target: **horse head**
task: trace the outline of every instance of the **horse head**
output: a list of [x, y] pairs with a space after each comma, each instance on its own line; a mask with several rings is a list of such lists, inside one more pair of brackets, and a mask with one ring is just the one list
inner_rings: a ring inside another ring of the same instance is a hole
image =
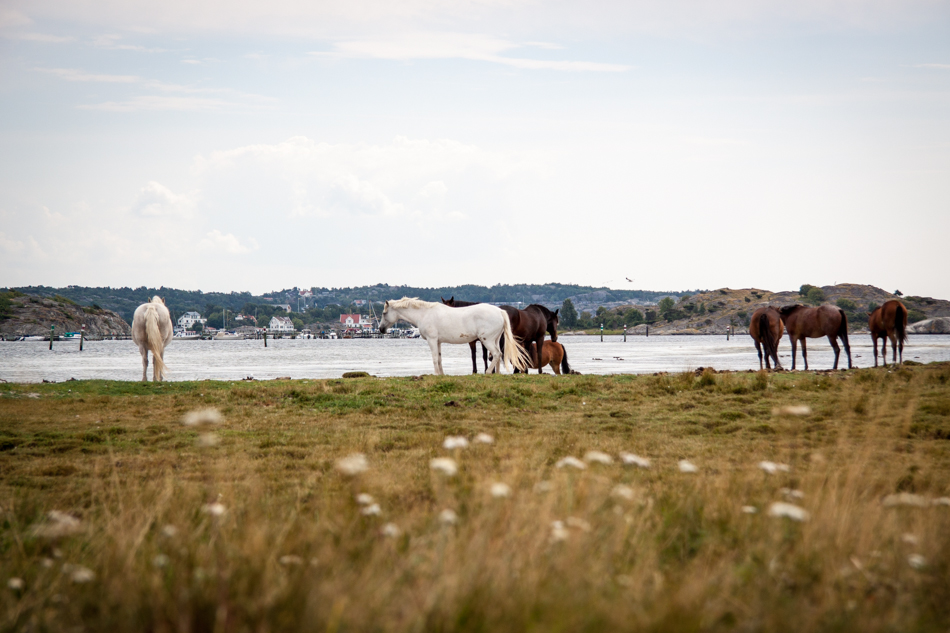
[[549, 312], [547, 316], [547, 331], [551, 337], [551, 340], [555, 342], [557, 341], [557, 330], [559, 323], [559, 319], [558, 315], [559, 309], [556, 309], [553, 313]]
[[378, 327], [378, 329], [381, 334], [385, 334], [387, 329], [398, 320], [398, 317], [392, 318], [393, 312], [389, 308], [391, 303], [387, 300], [384, 304], [382, 315]]
[[801, 304], [794, 304], [792, 305], [783, 306], [778, 309], [780, 316], [783, 321], [794, 312], [798, 309], [805, 307]]
[[454, 299], [454, 294], [449, 300], [445, 300], [444, 298], [440, 296], [441, 302], [445, 305], [452, 307], [454, 307], [455, 304]]

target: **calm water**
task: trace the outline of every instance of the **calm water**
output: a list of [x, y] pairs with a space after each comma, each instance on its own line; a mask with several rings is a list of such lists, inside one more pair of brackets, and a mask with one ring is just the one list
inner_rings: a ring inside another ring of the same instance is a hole
[[[294, 378], [333, 378], [347, 371], [365, 371], [378, 376], [401, 376], [434, 373], [427, 343], [420, 339], [358, 339], [354, 340], [270, 340], [266, 349], [261, 341], [175, 341], [167, 348], [165, 359], [171, 371], [169, 380], [272, 378], [287, 376]], [[597, 336], [562, 336], [559, 341], [565, 346], [572, 368], [586, 374], [674, 372], [704, 367], [735, 370], [758, 369], [758, 360], [750, 338], [742, 335], [727, 342], [724, 336], [670, 336], [628, 337], [626, 344], [620, 336], [607, 336], [602, 343]], [[0, 379], [10, 382], [39, 382], [43, 380], [90, 379], [138, 380], [141, 375], [141, 362], [137, 347], [130, 341], [87, 341], [81, 353], [76, 343], [54, 343], [54, 351], [48, 351], [48, 342], [0, 342]], [[904, 358], [921, 362], [950, 361], [950, 335], [911, 335]], [[468, 345], [443, 345], [443, 365], [447, 374], [461, 375], [471, 372], [471, 359]], [[808, 342], [810, 369], [831, 369], [833, 353], [825, 338]], [[852, 357], [857, 368], [874, 365], [869, 335], [852, 336]], [[790, 366], [788, 337], [784, 337], [780, 347], [780, 358], [786, 367]]]

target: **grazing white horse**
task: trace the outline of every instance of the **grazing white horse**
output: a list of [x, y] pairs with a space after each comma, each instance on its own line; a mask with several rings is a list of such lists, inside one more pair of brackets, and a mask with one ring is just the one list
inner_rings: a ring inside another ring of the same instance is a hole
[[162, 298], [156, 296], [148, 303], [142, 304], [135, 310], [132, 326], [132, 339], [138, 346], [142, 355], [143, 369], [142, 381], [147, 381], [148, 351], [151, 350], [153, 358], [153, 381], [162, 381], [166, 368], [163, 359], [164, 348], [170, 343], [173, 337], [173, 327], [170, 314]]
[[[401, 319], [419, 328], [420, 336], [428, 342], [432, 355], [435, 373], [443, 376], [441, 343], [466, 344], [478, 340], [492, 353], [492, 362], [485, 373], [495, 372], [503, 364], [508, 368], [515, 368], [526, 371], [530, 359], [523, 348], [513, 336], [508, 315], [498, 307], [486, 304], [480, 304], [458, 308], [411, 298], [404, 298], [385, 302], [379, 329], [381, 333]], [[499, 342], [504, 337], [504, 353], [500, 349]]]

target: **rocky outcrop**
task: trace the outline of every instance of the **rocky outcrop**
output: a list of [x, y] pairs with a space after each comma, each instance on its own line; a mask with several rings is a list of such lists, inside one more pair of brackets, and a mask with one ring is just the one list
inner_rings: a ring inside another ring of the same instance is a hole
[[80, 331], [82, 325], [86, 325], [86, 335], [92, 338], [119, 336], [128, 336], [132, 333], [130, 325], [114, 312], [96, 307], [82, 306], [62, 297], [46, 298], [30, 295], [21, 295], [10, 299], [10, 314], [0, 322], [0, 335], [7, 339], [19, 336], [49, 335], [51, 326], [55, 326], [56, 335]]
[[925, 320], [909, 325], [907, 329], [908, 333], [913, 334], [950, 334], [950, 317], [938, 317]]

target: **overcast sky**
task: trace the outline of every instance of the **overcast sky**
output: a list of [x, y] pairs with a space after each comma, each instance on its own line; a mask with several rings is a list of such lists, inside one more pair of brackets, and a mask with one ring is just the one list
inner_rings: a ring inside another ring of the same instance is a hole
[[374, 284], [437, 285], [558, 282], [662, 290], [748, 286], [776, 290], [845, 282], [864, 283], [950, 299], [947, 251], [950, 223], [950, 5], [944, 1], [783, 0], [548, 2], [527, 0], [277, 1], [0, 0], [0, 285], [145, 285], [221, 291]]

